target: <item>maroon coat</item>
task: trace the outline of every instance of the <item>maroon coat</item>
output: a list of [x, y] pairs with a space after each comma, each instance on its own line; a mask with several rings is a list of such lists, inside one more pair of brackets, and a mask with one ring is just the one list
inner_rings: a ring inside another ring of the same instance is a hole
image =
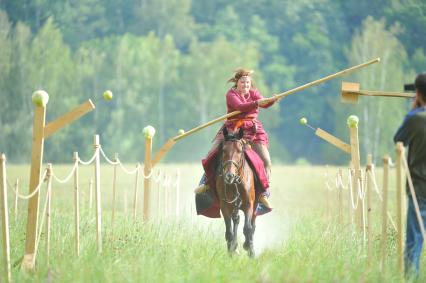
[[[253, 142], [268, 145], [268, 136], [263, 128], [262, 123], [257, 118], [259, 110], [258, 107], [267, 108], [274, 104], [274, 102], [261, 106], [257, 106], [257, 100], [264, 98], [257, 89], [250, 90], [248, 95], [244, 96], [238, 93], [235, 88], [231, 88], [226, 94], [227, 114], [236, 111], [241, 111], [242, 113], [229, 118], [224, 122], [229, 131], [235, 131], [241, 127], [244, 131], [244, 138]], [[223, 137], [220, 130], [215, 139], [222, 139]]]

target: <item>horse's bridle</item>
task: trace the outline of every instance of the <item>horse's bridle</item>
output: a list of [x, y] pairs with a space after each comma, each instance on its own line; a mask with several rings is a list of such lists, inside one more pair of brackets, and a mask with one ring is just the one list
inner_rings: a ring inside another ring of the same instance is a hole
[[[244, 173], [243, 169], [245, 164], [244, 152], [246, 143], [246, 141], [241, 139], [232, 139], [227, 141], [240, 142], [242, 145], [242, 152], [241, 157], [238, 163], [235, 161], [231, 159], [224, 162], [222, 160], [221, 165], [221, 175], [223, 179], [224, 189], [224, 201], [230, 204], [235, 202], [240, 198], [240, 194], [238, 190], [238, 186], [242, 181], [244, 177]], [[230, 164], [235, 166], [237, 170], [235, 171], [239, 174], [235, 177], [233, 184], [235, 189], [235, 198], [231, 200], [227, 200], [227, 183], [225, 180], [225, 169], [227, 164]]]

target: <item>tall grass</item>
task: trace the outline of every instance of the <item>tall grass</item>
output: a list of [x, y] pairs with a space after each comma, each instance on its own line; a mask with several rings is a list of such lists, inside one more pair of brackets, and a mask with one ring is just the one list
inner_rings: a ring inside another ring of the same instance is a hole
[[[367, 265], [366, 250], [360, 233], [354, 231], [351, 225], [337, 223], [336, 209], [326, 213], [323, 167], [299, 167], [281, 166], [274, 169], [271, 199], [275, 208], [272, 213], [258, 218], [255, 239], [256, 258], [250, 260], [242, 248], [242, 226], [240, 230], [238, 254], [231, 256], [226, 252], [223, 219], [207, 219], [186, 214], [180, 219], [169, 218], [143, 223], [139, 220], [134, 221], [130, 213], [118, 212], [113, 231], [110, 221], [108, 199], [104, 198], [103, 239], [103, 253], [97, 253], [94, 211], [84, 205], [81, 217], [81, 254], [77, 258], [74, 246], [74, 223], [72, 205], [72, 190], [58, 189], [53, 198], [51, 253], [50, 263], [46, 263], [45, 234], [42, 235], [35, 272], [20, 272], [19, 261], [23, 254], [25, 241], [25, 226], [26, 210], [21, 210], [17, 222], [11, 220], [11, 237], [13, 268], [13, 277], [16, 282], [404, 282], [396, 266], [394, 232], [389, 228], [387, 262], [384, 273], [379, 269], [379, 229], [375, 229], [373, 241], [373, 259]], [[199, 176], [197, 165], [181, 165], [183, 190], [189, 191], [187, 201], [192, 202], [189, 186], [194, 187]], [[418, 281], [426, 282], [424, 256], [422, 262], [422, 274]], [[132, 187], [130, 177], [123, 186]], [[105, 184], [103, 193], [106, 197], [109, 193]], [[174, 171], [175, 165], [165, 169]]]

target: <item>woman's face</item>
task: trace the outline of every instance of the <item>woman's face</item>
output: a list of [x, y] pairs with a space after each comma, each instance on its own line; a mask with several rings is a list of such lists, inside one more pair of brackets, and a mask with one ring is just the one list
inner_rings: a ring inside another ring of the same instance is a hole
[[251, 87], [251, 77], [249, 76], [243, 76], [238, 80], [237, 85], [237, 91], [242, 94], [246, 94], [250, 92], [249, 91]]

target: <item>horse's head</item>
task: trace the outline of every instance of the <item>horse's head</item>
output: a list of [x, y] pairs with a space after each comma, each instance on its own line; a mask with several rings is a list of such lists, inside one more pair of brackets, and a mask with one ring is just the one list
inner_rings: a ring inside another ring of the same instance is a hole
[[226, 127], [224, 127], [223, 132], [224, 140], [222, 146], [222, 154], [221, 158], [222, 162], [222, 173], [226, 184], [232, 184], [241, 182], [241, 172], [243, 167], [244, 157], [244, 146], [245, 142], [242, 138], [244, 133], [240, 127], [239, 132], [229, 133]]

